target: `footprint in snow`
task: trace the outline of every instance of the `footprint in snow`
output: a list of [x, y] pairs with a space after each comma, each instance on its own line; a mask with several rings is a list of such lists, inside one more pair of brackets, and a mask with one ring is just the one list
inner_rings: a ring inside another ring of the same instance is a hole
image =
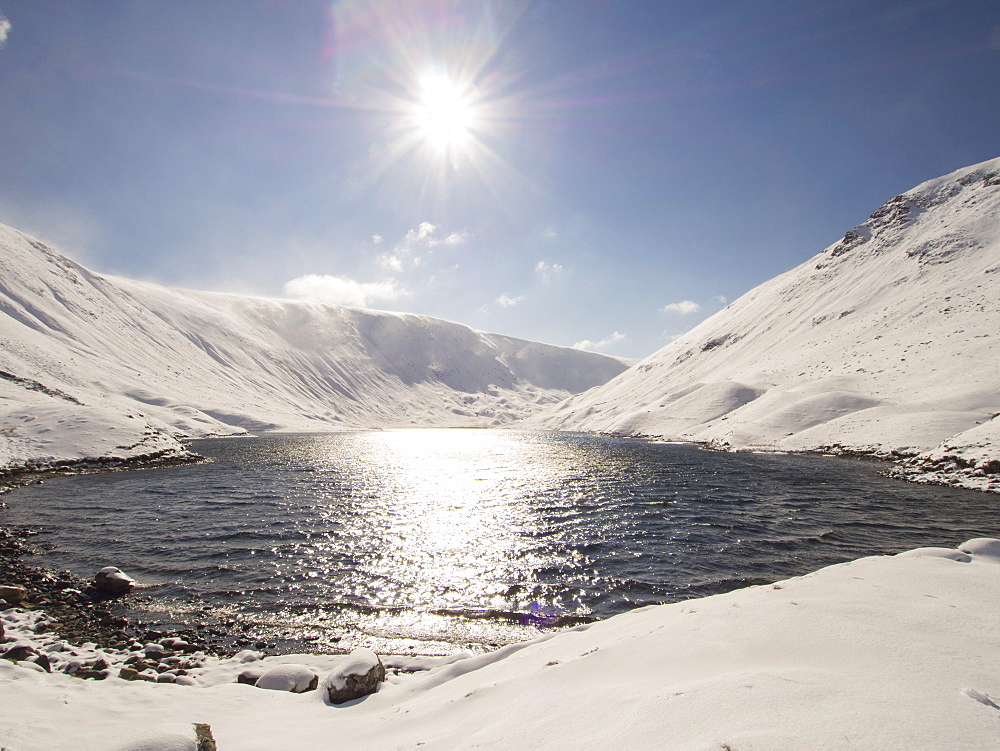
[[995, 709], [1000, 710], [1000, 706], [986, 694], [975, 689], [966, 688], [963, 693], [978, 702], [984, 705]]

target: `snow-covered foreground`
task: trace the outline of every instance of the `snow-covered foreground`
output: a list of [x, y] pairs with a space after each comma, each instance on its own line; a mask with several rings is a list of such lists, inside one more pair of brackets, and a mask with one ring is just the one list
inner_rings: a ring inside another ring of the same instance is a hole
[[463, 325], [432, 318], [291, 301], [174, 289], [93, 273], [20, 231], [0, 225], [0, 467], [50, 465], [61, 460], [167, 458], [184, 453], [176, 437], [237, 434], [262, 430], [315, 432], [353, 428], [499, 426], [605, 381], [625, 369], [625, 362], [603, 355], [475, 331]]
[[[203, 687], [76, 679], [0, 660], [0, 744], [9, 749], [194, 748], [193, 723], [209, 723], [220, 749], [453, 748], [887, 749], [994, 748], [1000, 735], [1000, 540], [979, 538], [953, 549], [924, 548], [894, 556], [865, 558], [778, 583], [675, 604], [650, 607], [480, 656], [454, 660], [386, 659], [387, 667], [424, 668], [405, 675], [392, 670], [378, 693], [337, 707], [324, 703], [322, 691], [294, 694], [231, 683], [252, 655], [211, 663], [193, 672]], [[265, 661], [308, 665], [322, 676], [345, 658], [292, 655]], [[28, 619], [12, 610], [5, 612], [9, 632]], [[45, 637], [21, 632], [41, 644]]]
[[1000, 320], [1000, 158], [927, 182], [887, 202], [866, 221], [809, 261], [747, 293], [722, 311], [608, 383], [574, 397], [527, 421], [534, 427], [654, 435], [709, 443], [720, 448], [798, 451], [850, 451], [911, 458], [900, 470], [908, 477], [1000, 491]]

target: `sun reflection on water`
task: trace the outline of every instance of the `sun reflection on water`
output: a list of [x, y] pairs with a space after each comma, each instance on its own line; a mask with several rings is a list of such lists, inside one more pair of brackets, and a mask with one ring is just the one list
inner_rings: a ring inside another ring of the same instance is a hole
[[491, 608], [506, 610], [524, 605], [505, 594], [531, 577], [533, 569], [548, 562], [536, 553], [538, 522], [529, 500], [545, 489], [546, 475], [532, 469], [525, 443], [499, 431], [455, 430], [400, 430], [367, 433], [357, 448], [363, 450], [369, 487], [356, 511], [379, 542], [359, 568], [364, 581], [381, 583], [375, 600], [384, 605], [421, 603], [434, 609]]
[[566, 492], [566, 478], [573, 476], [578, 454], [560, 451], [559, 445], [508, 431], [461, 429], [401, 429], [350, 434], [350, 438], [319, 438], [305, 450], [313, 452], [304, 492], [326, 531], [279, 553], [276, 574], [301, 594], [314, 590], [316, 609], [297, 613], [283, 612], [277, 620], [301, 624], [318, 620], [365, 634], [365, 643], [401, 649], [406, 638], [417, 637], [424, 653], [432, 641], [490, 644], [532, 637], [539, 626], [553, 625], [558, 617], [581, 616], [590, 611], [582, 602], [540, 578], [537, 573], [581, 565], [580, 555], [560, 545], [551, 522], [539, 506], [539, 498], [550, 496], [554, 503], [579, 504], [579, 492]]
[[642, 605], [704, 595], [790, 576], [861, 555], [983, 536], [995, 527], [995, 509], [973, 492], [899, 485], [847, 460], [707, 453], [694, 448], [571, 434], [453, 429], [352, 432], [210, 440], [197, 447], [215, 463], [135, 473], [58, 478], [20, 490], [6, 501], [8, 524], [51, 530], [42, 561], [84, 576], [111, 560], [145, 583], [155, 623], [195, 623], [267, 645], [288, 651], [338, 651], [364, 645], [383, 653], [445, 654], [482, 649], [537, 636], [540, 629], [614, 614]]

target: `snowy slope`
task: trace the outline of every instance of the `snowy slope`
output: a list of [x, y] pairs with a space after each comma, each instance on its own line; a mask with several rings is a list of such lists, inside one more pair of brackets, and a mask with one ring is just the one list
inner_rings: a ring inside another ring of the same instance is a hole
[[1000, 487], [1000, 390], [1000, 158], [932, 180], [884, 204], [872, 217], [806, 263], [752, 290], [719, 313], [605, 385], [575, 397], [529, 421], [550, 428], [656, 435], [705, 442], [721, 447], [781, 450], [845, 450], [907, 456], [925, 452], [905, 470], [918, 479], [956, 480], [979, 488]]
[[576, 392], [598, 385], [624, 370], [625, 364], [615, 358], [479, 332], [458, 324], [427, 317], [234, 295], [179, 290], [93, 273], [19, 231], [0, 226], [0, 466], [105, 456], [124, 458], [181, 450], [171, 435], [229, 434], [262, 429], [305, 431], [397, 426], [476, 426], [505, 424]]
[[[376, 694], [335, 707], [325, 702], [323, 690], [297, 694], [234, 683], [235, 677], [258, 655], [247, 653], [191, 671], [201, 687], [127, 680], [116, 677], [126, 654], [63, 645], [50, 632], [26, 628], [36, 614], [12, 609], [0, 613], [12, 642], [34, 644], [57, 665], [107, 659], [112, 677], [98, 681], [36, 671], [35, 663], [0, 660], [0, 737], [7, 747], [19, 749], [195, 749], [193, 723], [209, 723], [220, 749], [665, 749], [996, 749], [1000, 703], [1000, 608], [1000, 539], [976, 539], [952, 549], [923, 548], [897, 555], [865, 558], [778, 583], [675, 604], [648, 607], [469, 659], [388, 657], [389, 677]], [[265, 665], [295, 663], [323, 677], [343, 663], [344, 656], [289, 655], [266, 658]], [[393, 666], [420, 672], [397, 674]]]

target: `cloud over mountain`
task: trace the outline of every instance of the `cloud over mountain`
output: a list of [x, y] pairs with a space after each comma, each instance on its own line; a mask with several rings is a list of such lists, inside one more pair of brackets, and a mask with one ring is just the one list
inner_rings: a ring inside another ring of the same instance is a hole
[[[402, 291], [392, 283], [362, 283], [342, 277], [307, 275], [287, 284], [287, 293], [352, 304], [358, 307], [175, 289], [93, 273], [25, 234], [0, 224], [0, 420], [0, 467], [30, 463], [40, 466], [67, 459], [172, 455], [183, 451], [176, 437], [272, 430], [316, 431], [397, 426], [490, 426], [506, 424], [619, 374], [627, 366], [615, 358], [482, 332], [454, 323], [424, 316], [360, 309], [374, 300], [396, 298]], [[425, 227], [414, 236], [432, 237], [433, 229]]]
[[394, 282], [361, 282], [344, 277], [327, 275], [307, 274], [285, 283], [283, 290], [289, 297], [309, 301], [366, 308], [375, 300], [394, 300], [405, 294]]

